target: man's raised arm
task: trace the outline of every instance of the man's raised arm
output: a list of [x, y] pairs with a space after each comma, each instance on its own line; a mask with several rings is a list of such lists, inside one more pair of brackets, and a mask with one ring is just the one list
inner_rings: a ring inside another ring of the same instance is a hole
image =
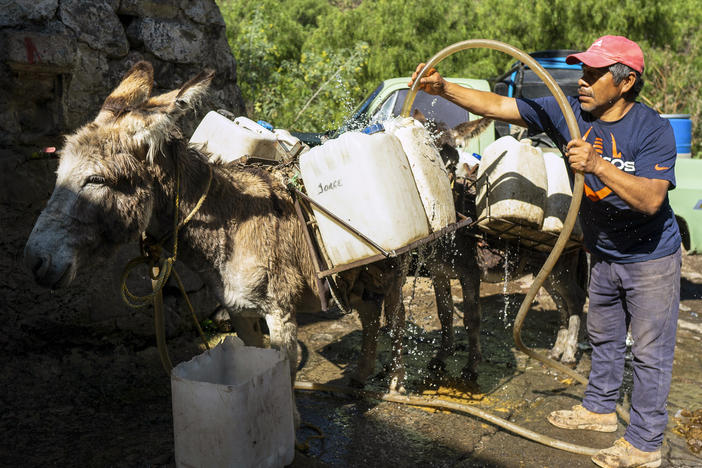
[[[420, 89], [432, 95], [439, 95], [477, 115], [525, 127], [527, 126], [520, 114], [516, 103], [516, 99], [489, 92], [471, 89], [445, 80], [435, 69], [431, 68], [426, 75], [420, 78]], [[409, 83], [410, 88], [414, 83], [425, 64], [418, 65]]]

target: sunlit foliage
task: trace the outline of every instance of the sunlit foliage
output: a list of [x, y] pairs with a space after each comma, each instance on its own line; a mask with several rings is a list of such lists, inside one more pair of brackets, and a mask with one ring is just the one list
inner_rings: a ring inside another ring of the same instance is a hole
[[[641, 96], [643, 100], [663, 113], [692, 113], [694, 153], [700, 154], [702, 90], [702, 11], [697, 0], [593, 0], [589, 2], [573, 2], [569, 0], [473, 0], [449, 2], [438, 0], [411, 2], [404, 0], [288, 0], [284, 1], [262, 0], [254, 3], [242, 0], [217, 0], [226, 22], [229, 42], [238, 64], [238, 83], [244, 95], [250, 117], [268, 120], [278, 126], [300, 131], [317, 131], [335, 128], [382, 79], [409, 75], [419, 62], [427, 60], [444, 47], [462, 40], [476, 38], [497, 39], [529, 52], [550, 49], [583, 49], [599, 36], [606, 34], [625, 35], [641, 44], [646, 58], [645, 86]], [[465, 76], [490, 79], [496, 77], [514, 61], [503, 53], [486, 50], [471, 50], [452, 55], [439, 65], [445, 76]]]

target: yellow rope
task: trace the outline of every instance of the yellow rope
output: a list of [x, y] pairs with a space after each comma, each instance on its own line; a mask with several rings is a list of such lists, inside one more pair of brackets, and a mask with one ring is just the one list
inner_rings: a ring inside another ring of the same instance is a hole
[[[154, 305], [157, 340], [164, 369], [169, 373], [172, 366], [165, 343], [165, 333], [162, 329], [164, 325], [162, 305], [162, 291], [171, 273], [175, 273], [176, 280], [189, 308], [197, 329], [207, 349], [210, 349], [183, 284], [174, 268], [178, 251], [178, 231], [188, 223], [204, 203], [210, 188], [213, 177], [213, 168], [209, 166], [209, 176], [205, 190], [195, 206], [182, 222], [179, 222], [180, 201], [180, 171], [176, 162], [176, 180], [174, 208], [172, 255], [164, 259], [161, 255], [163, 248], [162, 244], [167, 240], [170, 235], [165, 236], [157, 242], [153, 242], [149, 236], [143, 236], [140, 245], [141, 255], [129, 261], [125, 267], [121, 277], [121, 295], [124, 302], [132, 308], [140, 308], [150, 304]], [[149, 269], [149, 275], [152, 281], [152, 292], [144, 295], [137, 295], [131, 292], [127, 285], [127, 280], [132, 270], [142, 265], [147, 265]], [[158, 272], [155, 276], [154, 271]]]
[[302, 423], [303, 426], [311, 429], [318, 433], [315, 435], [311, 435], [306, 438], [304, 442], [296, 442], [295, 445], [296, 449], [302, 452], [308, 452], [310, 448], [310, 441], [317, 439], [325, 439], [325, 435], [321, 429], [315, 425], [308, 423]]
[[207, 184], [205, 190], [203, 194], [193, 209], [190, 213], [180, 224], [177, 229], [179, 229], [189, 222], [194, 215], [200, 208], [204, 202], [209, 191], [213, 177], [213, 170], [211, 166], [208, 166], [209, 171], [209, 175]]
[[196, 328], [207, 350], [211, 349], [210, 348], [208, 341], [205, 336], [195, 312], [194, 308], [188, 296], [183, 283], [181, 280], [179, 275], [175, 269], [173, 272], [173, 274], [178, 284], [180, 290], [185, 300]]

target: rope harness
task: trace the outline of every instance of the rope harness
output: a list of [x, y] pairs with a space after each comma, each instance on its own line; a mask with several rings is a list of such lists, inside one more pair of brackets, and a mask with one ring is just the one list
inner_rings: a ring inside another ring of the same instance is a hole
[[[169, 376], [173, 365], [168, 354], [165, 338], [165, 320], [163, 310], [163, 302], [162, 291], [171, 275], [173, 275], [189, 309], [196, 328], [206, 348], [210, 349], [182, 281], [174, 267], [177, 260], [178, 246], [178, 233], [193, 217], [202, 206], [209, 192], [213, 176], [213, 168], [209, 166], [209, 176], [205, 190], [195, 206], [183, 220], [179, 221], [180, 201], [180, 169], [176, 163], [176, 183], [175, 192], [173, 230], [157, 240], [146, 232], [143, 233], [140, 242], [140, 249], [141, 255], [129, 261], [126, 265], [121, 277], [121, 295], [123, 300], [130, 308], [142, 308], [150, 304], [154, 306], [154, 323], [159, 354], [164, 369]], [[132, 270], [145, 264], [149, 269], [149, 274], [152, 285], [152, 292], [144, 295], [137, 295], [131, 292], [127, 285], [127, 280]], [[170, 237], [174, 238], [170, 256], [163, 257], [164, 244]]]

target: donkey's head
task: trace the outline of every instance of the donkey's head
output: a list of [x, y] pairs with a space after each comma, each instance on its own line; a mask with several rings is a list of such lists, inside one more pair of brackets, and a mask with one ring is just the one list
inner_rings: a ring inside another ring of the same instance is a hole
[[178, 89], [155, 97], [150, 97], [153, 84], [153, 67], [147, 62], [139, 62], [130, 69], [116, 89], [107, 97], [95, 120], [68, 137], [61, 151], [55, 188], [45, 208], [36, 222], [25, 248], [25, 262], [39, 284], [54, 288], [65, 286], [72, 281], [80, 264], [94, 255], [109, 255], [119, 245], [136, 240], [148, 225], [154, 204], [153, 179], [148, 167], [162, 157], [161, 148], [173, 139], [182, 138], [178, 125], [178, 118], [200, 98], [206, 90], [213, 76], [211, 71], [203, 72]]
[[452, 128], [448, 128], [444, 122], [437, 122], [429, 120], [420, 110], [414, 109], [413, 117], [425, 126], [435, 138], [435, 143], [440, 152], [442, 158], [450, 173], [454, 173], [463, 169], [458, 166], [459, 158], [459, 154], [456, 147], [466, 147], [470, 140], [478, 136], [488, 128], [492, 120], [488, 118], [479, 118], [474, 120], [461, 123]]

